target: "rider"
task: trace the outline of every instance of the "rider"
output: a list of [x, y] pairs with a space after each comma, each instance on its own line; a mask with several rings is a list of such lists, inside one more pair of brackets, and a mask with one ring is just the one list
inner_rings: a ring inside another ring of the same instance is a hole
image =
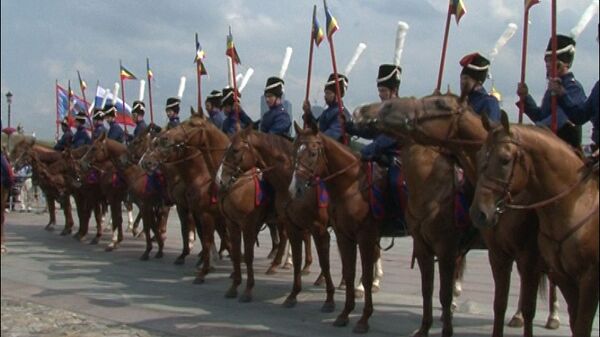
[[145, 109], [145, 105], [143, 101], [137, 100], [133, 102], [132, 115], [133, 119], [136, 124], [136, 126], [134, 130], [132, 139], [137, 138], [147, 127], [144, 119]]
[[171, 97], [167, 99], [166, 104], [165, 111], [169, 120], [166, 126], [166, 130], [173, 128], [180, 124], [179, 114], [180, 108], [180, 104], [181, 100], [177, 97]]
[[291, 120], [289, 115], [282, 103], [282, 97], [284, 89], [284, 82], [281, 78], [275, 77], [268, 77], [264, 91], [265, 99], [269, 109], [263, 116], [260, 122], [260, 131], [264, 133], [269, 133], [284, 136], [289, 136], [291, 125]]
[[[557, 35], [557, 47], [556, 54], [557, 58], [556, 67], [556, 72], [564, 89], [564, 95], [575, 105], [583, 104], [586, 100], [586, 96], [581, 85], [575, 78], [570, 69], [572, 65], [575, 53], [575, 41], [570, 37], [563, 35]], [[529, 94], [528, 88], [526, 84], [518, 84], [517, 94], [525, 103], [525, 112], [536, 124], [540, 124], [550, 127], [552, 118], [551, 107], [551, 100], [552, 92], [549, 87], [545, 94], [540, 108]], [[575, 125], [568, 117], [561, 105], [557, 105], [557, 136], [572, 146], [578, 148], [581, 144], [581, 127]], [[552, 39], [549, 40], [545, 55], [546, 70], [547, 72], [546, 77], [550, 78], [551, 72]]]
[[125, 134], [122, 128], [116, 121], [116, 114], [117, 108], [113, 105], [106, 105], [104, 111], [104, 115], [109, 125], [109, 128], [107, 134], [107, 138], [114, 140], [122, 144], [125, 140]]
[[[0, 146], [0, 156], [1, 178], [1, 185], [3, 189], [5, 188], [10, 191], [11, 188], [14, 183], [14, 173], [3, 150], [3, 147]], [[2, 130], [2, 125], [0, 120], [0, 130]], [[4, 210], [0, 210], [0, 211], [4, 212]]]
[[[223, 89], [222, 94], [223, 96], [221, 100], [223, 111], [226, 117], [223, 123], [223, 130], [226, 134], [231, 135], [236, 133], [237, 116], [239, 115], [240, 126], [242, 129], [249, 125], [255, 124], [252, 121], [243, 110], [238, 102], [234, 102], [233, 89], [228, 87]], [[239, 93], [237, 94], [238, 100], [241, 98], [241, 94]], [[237, 109], [238, 113], [235, 113]]]
[[61, 127], [63, 134], [62, 136], [54, 146], [54, 150], [61, 151], [65, 150], [65, 148], [71, 147], [73, 140], [73, 134], [69, 125], [69, 120], [65, 117], [61, 122]]
[[81, 111], [75, 116], [76, 127], [76, 131], [73, 137], [72, 145], [73, 149], [75, 149], [83, 145], [87, 145], [93, 143], [85, 127], [85, 124], [88, 118], [85, 112]]
[[495, 96], [488, 93], [482, 85], [486, 80], [490, 65], [490, 61], [478, 53], [472, 53], [465, 56], [460, 60], [460, 64], [463, 68], [460, 76], [461, 98], [466, 99], [468, 103], [472, 108], [476, 114], [481, 115], [485, 112], [491, 121], [500, 121], [501, 112], [498, 100]]
[[[317, 119], [320, 132], [338, 141], [342, 141], [343, 137], [342, 130], [342, 124], [340, 123], [339, 112], [339, 106], [336, 95], [336, 87], [335, 74], [331, 74], [329, 77], [324, 89], [324, 99], [327, 107]], [[338, 80], [340, 89], [341, 97], [344, 97], [346, 91], [348, 86], [348, 78], [344, 75], [338, 73]], [[308, 100], [305, 100], [303, 104], [304, 118], [315, 118], [311, 110], [311, 106]], [[350, 120], [350, 112], [344, 107], [343, 112], [345, 120]]]
[[209, 116], [209, 120], [219, 129], [222, 129], [225, 116], [221, 108], [221, 100], [223, 96], [222, 92], [218, 90], [213, 90], [206, 98], [205, 102], [205, 106]]
[[92, 135], [92, 140], [99, 138], [102, 134], [107, 132], [106, 128], [105, 128], [103, 120], [104, 118], [104, 113], [103, 109], [96, 109], [95, 107], [92, 117], [94, 125], [94, 129]]

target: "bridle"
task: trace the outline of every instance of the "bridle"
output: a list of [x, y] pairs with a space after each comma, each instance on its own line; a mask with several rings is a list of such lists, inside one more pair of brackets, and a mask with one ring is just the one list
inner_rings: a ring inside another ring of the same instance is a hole
[[[242, 138], [241, 142], [244, 148], [248, 149], [247, 151], [243, 151], [239, 159], [233, 163], [228, 162], [228, 159], [234, 150], [233, 144], [228, 147], [224, 155], [221, 164], [224, 167], [232, 170], [229, 180], [224, 184], [222, 184], [222, 189], [227, 190], [238, 180], [245, 177], [252, 177], [256, 175], [260, 175], [275, 168], [275, 165], [268, 166], [263, 158], [248, 139]], [[255, 158], [254, 163], [256, 169], [246, 173], [240, 166], [244, 161], [244, 157], [247, 153], [248, 152]]]

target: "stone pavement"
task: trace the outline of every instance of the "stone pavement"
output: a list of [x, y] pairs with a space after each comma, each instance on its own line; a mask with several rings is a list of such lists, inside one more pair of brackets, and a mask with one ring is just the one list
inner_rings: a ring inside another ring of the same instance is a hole
[[[175, 215], [170, 217], [164, 258], [140, 262], [145, 240], [133, 239], [129, 232], [120, 248], [112, 252], [104, 251], [110, 237], [108, 231], [98, 246], [91, 245], [58, 235], [64, 222], [59, 215], [57, 231], [51, 232], [43, 231], [48, 215], [12, 213], [7, 218], [6, 232], [8, 253], [1, 257], [2, 336], [86, 336], [91, 326], [99, 335], [194, 336], [350, 336], [364, 304], [359, 299], [348, 327], [336, 328], [331, 324], [343, 306], [344, 292], [336, 291], [336, 312], [325, 314], [319, 311], [324, 295], [324, 288], [312, 286], [319, 270], [315, 252], [311, 275], [303, 276], [303, 288], [295, 308], [287, 309], [280, 306], [291, 289], [291, 271], [280, 269], [276, 275], [265, 275], [269, 261], [266, 257], [270, 247], [269, 234], [263, 231], [259, 236], [260, 246], [255, 249], [255, 283], [253, 303], [243, 303], [223, 297], [230, 284], [231, 263], [226, 259], [218, 261], [215, 272], [208, 275], [204, 284], [194, 285], [196, 255], [200, 250], [198, 242], [183, 267], [172, 264], [181, 250], [180, 229]], [[410, 336], [420, 325], [422, 303], [418, 268], [410, 269], [411, 238], [403, 238], [389, 251], [383, 253], [384, 276], [381, 291], [374, 295], [375, 311], [371, 319], [369, 337], [388, 336]], [[462, 296], [457, 300], [458, 308], [454, 318], [455, 336], [481, 337], [490, 335], [492, 320], [493, 282], [486, 251], [471, 251], [469, 255]], [[533, 331], [536, 336], [570, 336], [565, 304], [561, 296], [560, 316], [562, 325], [559, 330], [550, 331], [543, 328], [548, 311], [546, 302], [540, 298]], [[519, 277], [513, 271], [507, 319], [514, 313], [518, 298]], [[439, 336], [441, 331], [439, 301], [437, 296], [437, 279], [434, 294], [434, 324], [430, 336]], [[340, 281], [340, 259], [332, 240], [331, 259], [334, 282]], [[505, 336], [522, 336], [522, 330], [506, 327]], [[591, 335], [598, 336], [598, 316]], [[56, 325], [58, 330], [44, 330]], [[45, 316], [54, 317], [47, 322]]]

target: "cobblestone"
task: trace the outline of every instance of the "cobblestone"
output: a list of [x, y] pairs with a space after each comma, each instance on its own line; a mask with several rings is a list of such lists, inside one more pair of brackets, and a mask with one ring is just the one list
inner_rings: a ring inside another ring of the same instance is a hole
[[148, 337], [169, 336], [161, 333], [146, 331], [132, 326], [108, 321], [89, 316], [30, 302], [27, 302], [1, 297], [1, 337], [33, 337], [37, 336], [52, 337], [102, 337], [106, 336], [117, 337]]

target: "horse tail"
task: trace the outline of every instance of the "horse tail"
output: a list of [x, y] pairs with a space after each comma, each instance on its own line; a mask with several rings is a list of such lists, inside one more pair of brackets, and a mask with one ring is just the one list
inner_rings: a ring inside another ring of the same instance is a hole
[[546, 273], [542, 273], [540, 276], [540, 279], [538, 287], [538, 295], [539, 295], [541, 299], [545, 300], [547, 299], [548, 287], [548, 278]]

